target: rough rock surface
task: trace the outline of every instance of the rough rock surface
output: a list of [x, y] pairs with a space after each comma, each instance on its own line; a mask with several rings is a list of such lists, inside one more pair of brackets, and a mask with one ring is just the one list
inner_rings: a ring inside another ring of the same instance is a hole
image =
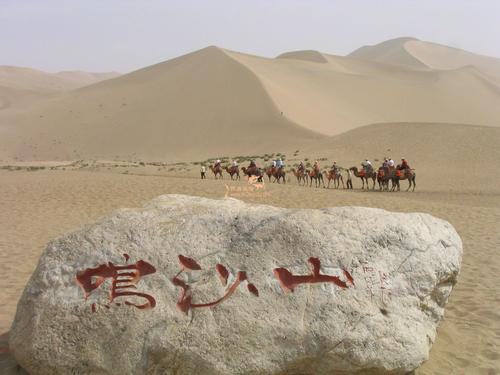
[[[49, 243], [20, 300], [10, 338], [11, 350], [20, 364], [32, 374], [198, 374], [203, 375], [234, 374], [402, 374], [412, 371], [427, 359], [448, 298], [458, 275], [462, 253], [462, 241], [449, 223], [426, 214], [393, 213], [378, 209], [347, 207], [320, 209], [285, 209], [245, 203], [234, 199], [214, 200], [178, 195], [166, 195], [157, 198], [142, 209], [122, 209], [97, 223]], [[142, 275], [134, 280], [136, 287], [116, 290], [143, 293], [153, 297], [118, 295], [110, 302], [113, 272], [129, 272], [129, 279], [136, 275], [133, 270], [115, 270], [122, 265], [140, 268]], [[214, 307], [203, 307], [204, 303], [215, 301], [227, 291], [231, 295]], [[286, 294], [276, 275], [280, 272], [292, 291]], [[193, 259], [184, 259], [185, 271], [176, 276], [181, 269], [179, 254]], [[84, 285], [88, 286], [89, 296], [84, 298]], [[123, 253], [131, 256], [127, 264]], [[141, 309], [127, 303], [149, 307]]]

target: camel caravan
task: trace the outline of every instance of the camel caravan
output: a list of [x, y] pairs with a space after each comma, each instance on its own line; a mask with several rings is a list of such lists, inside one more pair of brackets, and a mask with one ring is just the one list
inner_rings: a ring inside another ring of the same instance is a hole
[[[374, 190], [377, 183], [380, 191], [400, 191], [400, 180], [408, 180], [409, 184], [406, 191], [414, 191], [416, 186], [416, 175], [415, 170], [411, 168], [405, 158], [401, 158], [401, 164], [395, 165], [393, 158], [385, 158], [381, 166], [376, 170], [367, 158], [362, 162], [360, 168], [354, 166], [349, 168], [339, 167], [335, 161], [329, 169], [321, 171], [319, 162], [315, 161], [311, 169], [307, 168], [302, 160], [296, 168], [291, 168], [289, 172], [294, 175], [299, 185], [312, 187], [313, 183], [315, 187], [330, 188], [330, 185], [339, 190], [341, 184], [343, 189], [353, 189], [352, 178], [361, 178], [362, 190]], [[223, 179], [223, 172], [227, 173], [232, 180], [241, 180], [240, 171], [246, 177], [255, 177], [261, 183], [266, 175], [269, 182], [286, 184], [287, 180], [284, 161], [280, 157], [265, 168], [258, 167], [255, 160], [251, 160], [249, 166], [240, 168], [236, 160], [233, 160], [231, 165], [223, 167], [220, 160], [216, 160], [214, 164], [209, 166], [216, 179]], [[201, 178], [206, 179], [206, 167], [201, 166]]]

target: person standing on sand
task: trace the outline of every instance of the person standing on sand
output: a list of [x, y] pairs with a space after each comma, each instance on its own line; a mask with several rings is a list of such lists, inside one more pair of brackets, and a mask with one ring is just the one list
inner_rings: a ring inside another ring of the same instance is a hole
[[202, 179], [206, 179], [206, 167], [203, 165], [202, 165], [200, 170], [201, 178]]
[[350, 169], [346, 169], [347, 175], [347, 179], [346, 186], [347, 184], [347, 189], [353, 189], [352, 180], [352, 171]]

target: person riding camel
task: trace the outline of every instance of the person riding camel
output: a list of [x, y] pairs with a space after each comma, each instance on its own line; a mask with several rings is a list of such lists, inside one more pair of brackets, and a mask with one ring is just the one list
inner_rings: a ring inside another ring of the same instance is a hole
[[402, 163], [400, 164], [398, 169], [401, 170], [405, 170], [410, 169], [410, 167], [406, 159], [404, 158], [402, 158]]
[[257, 167], [256, 166], [256, 162], [253, 158], [250, 162], [249, 167], [248, 165], [248, 169], [253, 168]]
[[391, 158], [390, 157], [388, 161], [388, 165], [390, 168], [394, 168], [395, 164], [394, 160]]
[[331, 168], [331, 171], [336, 174], [338, 171], [338, 167], [336, 161], [334, 161]]
[[313, 170], [317, 172], [315, 173], [319, 173], [320, 169], [319, 163], [317, 159], [314, 163], [313, 168], [315, 169]]
[[365, 159], [361, 164], [365, 172], [366, 173], [367, 173], [372, 170], [372, 163], [367, 159]]
[[221, 160], [219, 159], [217, 159], [215, 163], [214, 168], [215, 170], [218, 166], [219, 168], [221, 164]]
[[276, 166], [278, 169], [282, 169], [284, 166], [284, 164], [281, 158], [279, 158], [276, 162]]
[[238, 165], [237, 160], [233, 160], [232, 162], [232, 166], [234, 167], [237, 167]]
[[305, 166], [303, 161], [300, 161], [298, 168], [298, 171], [301, 172], [305, 170]]
[[272, 165], [273, 168], [276, 168], [277, 166], [277, 160], [273, 160]]

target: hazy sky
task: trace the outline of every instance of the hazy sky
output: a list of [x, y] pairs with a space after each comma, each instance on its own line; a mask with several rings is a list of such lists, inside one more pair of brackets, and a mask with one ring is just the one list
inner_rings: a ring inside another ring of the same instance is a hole
[[500, 58], [500, 0], [246, 0], [68, 0], [0, 0], [0, 65], [19, 65], [50, 71], [66, 70], [113, 71], [125, 72], [156, 63], [210, 45], [271, 57], [286, 51], [302, 49], [314, 49], [336, 54], [346, 54], [363, 45], [376, 43], [399, 36], [412, 36]]

